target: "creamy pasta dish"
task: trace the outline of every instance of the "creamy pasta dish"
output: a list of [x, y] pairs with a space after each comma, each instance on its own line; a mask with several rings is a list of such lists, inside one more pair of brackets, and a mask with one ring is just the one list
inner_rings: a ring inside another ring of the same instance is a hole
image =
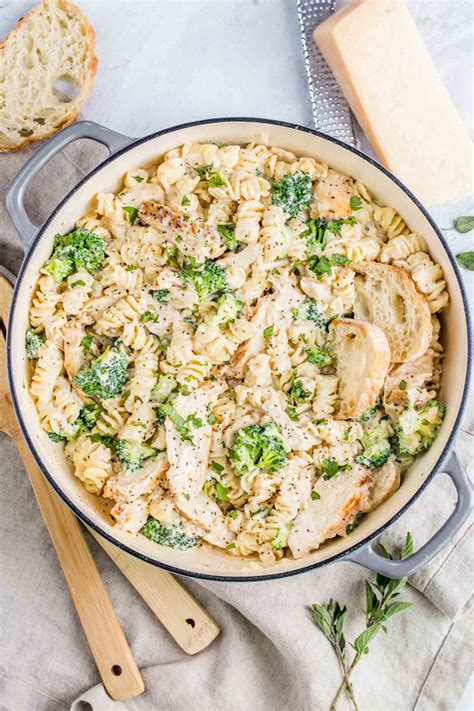
[[438, 314], [449, 302], [441, 267], [431, 259], [424, 236], [411, 231], [393, 208], [378, 204], [363, 184], [314, 159], [264, 145], [186, 144], [159, 157], [154, 165], [129, 171], [118, 194], [96, 194], [89, 210], [66, 234], [56, 236], [51, 256], [43, 266], [31, 304], [25, 350], [31, 363], [30, 390], [43, 428], [71, 462], [71, 470], [89, 492], [105, 498], [117, 527], [182, 551], [209, 544], [269, 566], [285, 556], [299, 558], [318, 548], [328, 538], [348, 535], [368, 512], [383, 503], [399, 486], [404, 470], [434, 442], [445, 411], [438, 397], [442, 355]]

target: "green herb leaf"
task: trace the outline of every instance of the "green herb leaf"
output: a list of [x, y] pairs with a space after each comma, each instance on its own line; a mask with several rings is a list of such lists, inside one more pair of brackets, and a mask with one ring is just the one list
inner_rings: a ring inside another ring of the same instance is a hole
[[188, 195], [184, 195], [182, 198], [181, 203], [182, 206], [189, 206], [191, 201]]
[[464, 252], [456, 255], [456, 259], [461, 266], [471, 271], [474, 271], [474, 252], [472, 251]]
[[362, 201], [360, 197], [358, 196], [352, 196], [350, 200], [350, 205], [353, 210], [357, 210], [361, 208], [362, 206]]
[[219, 481], [215, 480], [215, 485], [216, 495], [219, 500], [228, 502], [229, 500], [227, 492], [227, 487], [223, 486]]
[[271, 324], [271, 325], [265, 328], [263, 332], [263, 337], [267, 339], [272, 337], [272, 336], [274, 332], [274, 324]]
[[321, 498], [319, 493], [314, 490], [312, 491], [311, 492], [311, 499], [314, 500], [319, 500]]
[[463, 216], [455, 219], [455, 229], [460, 233], [466, 233], [474, 229], [474, 216]]
[[372, 625], [362, 632], [355, 640], [353, 646], [356, 652], [360, 653], [358, 654], [367, 653], [365, 649], [368, 649], [368, 645], [370, 642], [380, 630], [380, 625], [376, 623]]
[[232, 223], [217, 224], [217, 230], [223, 239], [226, 246], [230, 251], [237, 251], [239, 247], [239, 243], [235, 237], [235, 225]]
[[75, 288], [81, 286], [86, 286], [86, 284], [83, 280], [79, 279], [71, 284], [71, 288]]
[[318, 604], [313, 604], [311, 608], [313, 619], [323, 632], [330, 640], [332, 637], [332, 622], [331, 617], [328, 612], [326, 608], [322, 605]]
[[236, 519], [238, 515], [238, 512], [235, 508], [227, 513], [227, 516], [232, 519]]
[[210, 464], [211, 469], [217, 473], [218, 474], [222, 473], [223, 469], [224, 471], [224, 466], [221, 464], [215, 461], [211, 461]]
[[412, 536], [410, 532], [407, 532], [406, 537], [405, 544], [401, 557], [403, 559], [405, 559], [409, 557], [413, 554], [414, 550], [414, 542]]
[[83, 337], [80, 344], [84, 354], [88, 355], [92, 355], [93, 352], [92, 349], [93, 336], [89, 334]]
[[132, 206], [124, 206], [123, 209], [127, 216], [130, 224], [133, 225], [137, 218], [138, 213], [138, 209]]
[[399, 613], [411, 607], [412, 603], [401, 601], [397, 601], [386, 605], [383, 611], [383, 620], [385, 621], [394, 615]]
[[407, 381], [405, 380], [401, 380], [399, 384], [399, 389], [403, 391], [406, 390], [407, 386]]
[[159, 319], [158, 318], [157, 314], [147, 310], [147, 311], [140, 315], [140, 319], [139, 320], [144, 323], [151, 322], [155, 322]]
[[323, 461], [323, 470], [325, 473], [323, 477], [324, 480], [328, 480], [338, 474], [340, 470], [339, 464], [333, 459], [327, 459]]
[[207, 420], [208, 424], [212, 426], [217, 423], [217, 417], [214, 412], [210, 407], [208, 407]]
[[141, 176], [137, 175], [132, 177], [139, 183], [143, 182], [144, 178]]
[[347, 256], [340, 254], [336, 253], [331, 256], [331, 261], [333, 265], [338, 266], [344, 266], [352, 262], [351, 261]]
[[226, 185], [226, 180], [221, 176], [219, 172], [211, 172], [208, 179], [209, 183], [209, 187], [213, 187], [214, 188], [224, 186]]
[[330, 260], [325, 255], [320, 258], [314, 258], [310, 259], [308, 265], [310, 270], [314, 272], [319, 280], [323, 278], [324, 274], [332, 275], [332, 268]]

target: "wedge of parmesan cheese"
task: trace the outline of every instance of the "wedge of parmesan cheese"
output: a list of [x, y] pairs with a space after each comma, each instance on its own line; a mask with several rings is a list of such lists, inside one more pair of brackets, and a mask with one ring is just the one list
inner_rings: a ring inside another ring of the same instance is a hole
[[403, 0], [356, 0], [318, 26], [314, 32], [314, 39], [328, 63], [353, 111], [381, 161], [425, 203], [434, 204], [469, 194], [473, 189], [472, 157], [473, 153], [472, 142], [436, 70], [419, 32]]

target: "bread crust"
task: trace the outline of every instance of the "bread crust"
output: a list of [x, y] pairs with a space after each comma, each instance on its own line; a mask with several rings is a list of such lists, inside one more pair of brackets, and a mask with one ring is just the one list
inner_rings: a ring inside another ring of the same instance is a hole
[[[75, 102], [74, 110], [65, 114], [61, 124], [40, 134], [26, 137], [19, 143], [13, 146], [0, 144], [0, 152], [16, 152], [21, 150], [31, 143], [45, 140], [72, 123], [76, 118], [85, 104], [91, 93], [98, 65], [98, 59], [95, 53], [95, 30], [82, 10], [68, 0], [55, 0], [55, 4], [65, 11], [75, 15], [80, 19], [85, 28], [88, 48], [89, 65], [87, 73], [87, 81], [82, 85], [80, 95]], [[23, 31], [23, 27], [40, 11], [44, 3], [42, 2], [27, 13], [7, 35], [0, 45], [0, 50], [5, 49], [11, 40]]]
[[[356, 332], [365, 341], [366, 363], [364, 372], [360, 374], [361, 381], [358, 396], [352, 407], [342, 402], [339, 405], [339, 409], [333, 418], [339, 420], [355, 418], [361, 415], [363, 411], [372, 406], [377, 399], [383, 387], [390, 364], [390, 348], [387, 338], [382, 330], [373, 324], [348, 318], [334, 319], [330, 325], [329, 332], [333, 338]], [[354, 378], [360, 375], [354, 372]]]
[[397, 334], [390, 331], [390, 323], [389, 314], [382, 324], [377, 324], [386, 334], [390, 345], [392, 362], [401, 363], [413, 360], [421, 356], [428, 349], [432, 336], [432, 323], [430, 309], [426, 297], [418, 292], [412, 279], [403, 269], [390, 265], [373, 262], [362, 262], [353, 265], [353, 269], [357, 272], [364, 275], [377, 274], [388, 281], [390, 278], [397, 281], [401, 291], [413, 310], [416, 317], [417, 325], [416, 332], [412, 332], [414, 337], [409, 350], [402, 352]]

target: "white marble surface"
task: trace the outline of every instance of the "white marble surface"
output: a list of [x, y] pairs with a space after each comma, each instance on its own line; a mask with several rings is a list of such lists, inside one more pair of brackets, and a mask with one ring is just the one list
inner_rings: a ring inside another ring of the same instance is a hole
[[[99, 64], [94, 92], [83, 113], [85, 117], [132, 136], [141, 136], [168, 126], [202, 118], [229, 116], [257, 116], [291, 121], [313, 127], [294, 0], [78, 0], [96, 30]], [[472, 130], [473, 104], [472, 88], [474, 0], [407, 0], [436, 64], [467, 126]], [[36, 3], [29, 0], [0, 0], [0, 38], [14, 26], [18, 18]], [[473, 213], [474, 201], [464, 200], [431, 211], [441, 227], [450, 227], [456, 215]], [[473, 248], [474, 236], [448, 232], [449, 241], [455, 253]], [[464, 272], [470, 290], [474, 290], [474, 275]], [[361, 135], [363, 150], [371, 150]], [[336, 0], [337, 7], [350, 0]]]
[[[78, 0], [78, 4], [85, 10], [96, 30], [99, 65], [94, 92], [83, 113], [85, 117], [132, 136], [141, 136], [167, 126], [207, 117], [236, 116], [258, 116], [292, 121], [307, 126], [313, 126], [299, 35], [299, 28], [293, 0]], [[473, 42], [472, 38], [474, 3], [470, 0], [407, 0], [437, 66], [467, 126], [472, 130], [473, 87]], [[0, 37], [5, 35], [34, 3], [21, 0], [0, 0]], [[450, 227], [456, 215], [473, 213], [474, 201], [464, 200], [432, 210], [441, 227]], [[447, 232], [454, 253], [474, 248], [473, 232], [467, 235]], [[460, 709], [472, 708], [473, 687], [466, 691]], [[462, 272], [472, 296], [474, 286], [474, 273]]]

